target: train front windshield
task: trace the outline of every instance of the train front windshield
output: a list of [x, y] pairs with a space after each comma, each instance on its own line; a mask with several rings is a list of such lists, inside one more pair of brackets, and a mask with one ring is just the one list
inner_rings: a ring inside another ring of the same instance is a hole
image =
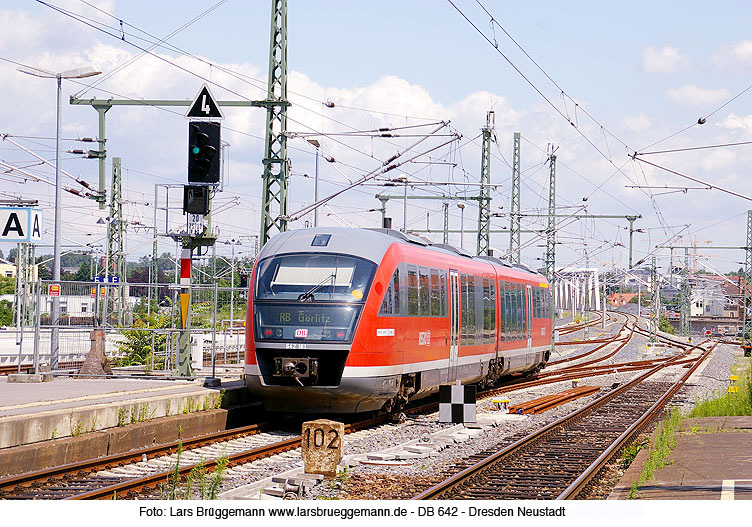
[[325, 341], [350, 341], [377, 265], [356, 257], [334, 254], [313, 253], [272, 257], [259, 262], [254, 301], [256, 338], [260, 340]]

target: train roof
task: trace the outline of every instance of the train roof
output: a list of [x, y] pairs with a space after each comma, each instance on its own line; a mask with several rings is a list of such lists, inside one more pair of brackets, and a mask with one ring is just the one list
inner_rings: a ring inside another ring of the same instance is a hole
[[542, 277], [540, 273], [523, 264], [512, 264], [493, 256], [476, 256], [463, 249], [446, 244], [435, 244], [424, 238], [392, 229], [374, 228], [318, 227], [287, 231], [274, 236], [265, 244], [258, 256], [259, 259], [281, 254], [301, 253], [315, 251], [353, 254], [379, 263], [390, 246], [396, 242], [420, 247], [439, 252], [490, 263], [496, 266], [514, 269]]

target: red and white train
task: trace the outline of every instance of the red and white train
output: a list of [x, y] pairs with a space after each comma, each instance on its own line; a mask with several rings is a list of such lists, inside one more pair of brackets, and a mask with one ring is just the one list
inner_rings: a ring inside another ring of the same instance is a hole
[[493, 257], [477, 257], [447, 245], [432, 245], [421, 238], [386, 229], [317, 228], [284, 232], [272, 238], [259, 253], [251, 280], [247, 314], [245, 373], [248, 389], [268, 410], [307, 413], [349, 413], [397, 409], [409, 399], [415, 399], [437, 391], [440, 384], [458, 381], [490, 385], [507, 374], [529, 372], [542, 368], [549, 358], [552, 336], [549, 285], [544, 277], [527, 269], [511, 266]]

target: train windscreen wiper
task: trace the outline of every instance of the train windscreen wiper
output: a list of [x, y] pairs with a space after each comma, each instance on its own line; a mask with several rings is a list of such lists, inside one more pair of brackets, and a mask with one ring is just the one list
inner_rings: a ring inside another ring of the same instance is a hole
[[313, 301], [315, 296], [312, 294], [330, 280], [333, 286], [336, 276], [335, 272], [331, 274], [320, 282], [304, 293], [298, 296], [298, 301], [303, 302]]

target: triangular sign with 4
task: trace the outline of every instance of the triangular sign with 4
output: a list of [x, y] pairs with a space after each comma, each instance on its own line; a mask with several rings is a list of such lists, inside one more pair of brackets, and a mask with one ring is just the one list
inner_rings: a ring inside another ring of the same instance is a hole
[[198, 93], [185, 116], [185, 117], [197, 119], [223, 119], [224, 117], [216, 100], [211, 93], [207, 85], [205, 83]]

